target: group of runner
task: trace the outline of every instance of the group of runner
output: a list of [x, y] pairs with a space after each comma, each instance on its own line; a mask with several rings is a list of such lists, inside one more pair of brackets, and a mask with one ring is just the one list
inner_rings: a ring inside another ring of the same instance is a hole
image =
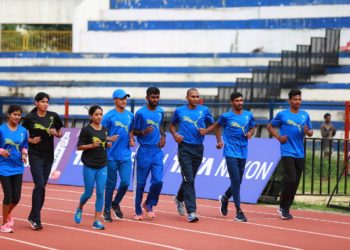
[[[78, 139], [77, 149], [83, 151], [82, 155], [84, 184], [84, 192], [81, 197], [74, 216], [76, 224], [81, 224], [84, 205], [92, 195], [95, 183], [96, 187], [95, 216], [92, 228], [100, 230], [106, 228], [101, 220], [101, 212], [104, 222], [113, 222], [112, 215], [117, 219], [123, 219], [123, 214], [120, 204], [129, 187], [132, 169], [131, 152], [130, 147], [135, 146], [134, 135], [138, 143], [133, 170], [134, 210], [133, 220], [142, 220], [146, 216], [151, 219], [155, 218], [154, 207], [157, 205], [163, 184], [163, 148], [166, 142], [166, 135], [163, 130], [164, 110], [159, 106], [160, 90], [154, 86], [146, 90], [146, 104], [134, 114], [126, 110], [128, 93], [121, 89], [114, 90], [113, 97], [115, 107], [104, 115], [101, 107], [95, 104], [89, 108], [90, 123], [82, 129]], [[219, 196], [221, 215], [228, 215], [228, 202], [232, 196], [236, 211], [235, 220], [246, 223], [247, 219], [242, 210], [240, 202], [240, 185], [242, 181], [248, 150], [248, 141], [255, 133], [255, 124], [253, 114], [243, 109], [243, 95], [238, 92], [232, 93], [230, 102], [232, 109], [222, 115], [215, 121], [208, 108], [200, 104], [200, 96], [197, 89], [191, 87], [186, 94], [187, 104], [176, 108], [169, 126], [170, 133], [178, 144], [178, 158], [181, 169], [182, 182], [174, 199], [178, 213], [183, 217], [187, 212], [187, 220], [192, 223], [199, 220], [197, 213], [195, 187], [195, 176], [202, 162], [204, 148], [203, 143], [205, 134], [214, 131], [217, 139], [216, 149], [224, 148], [223, 153], [225, 157], [231, 184], [224, 194]], [[11, 105], [8, 110], [8, 121], [0, 127], [0, 180], [4, 192], [3, 209], [3, 225], [0, 232], [13, 232], [13, 210], [20, 200], [23, 172], [28, 153], [30, 168], [35, 183], [32, 198], [32, 208], [27, 220], [35, 231], [42, 229], [40, 212], [44, 203], [46, 186], [53, 162], [54, 144], [54, 137], [61, 137], [63, 124], [56, 113], [48, 111], [49, 97], [46, 93], [39, 92], [35, 98], [35, 107], [24, 119], [22, 125], [19, 125], [22, 113], [21, 106]], [[312, 127], [308, 113], [300, 109], [301, 101], [301, 90], [290, 90], [289, 95], [290, 108], [279, 112], [267, 126], [268, 131], [281, 143], [281, 153], [284, 170], [284, 182], [281, 192], [280, 207], [278, 211], [283, 220], [293, 219], [290, 211], [303, 169], [305, 165], [303, 140], [305, 135], [312, 136]], [[143, 203], [143, 195], [147, 178], [151, 172], [149, 193]], [[114, 197], [118, 174], [121, 182]], [[279, 131], [273, 127], [280, 127]], [[223, 142], [221, 135], [223, 129]]]

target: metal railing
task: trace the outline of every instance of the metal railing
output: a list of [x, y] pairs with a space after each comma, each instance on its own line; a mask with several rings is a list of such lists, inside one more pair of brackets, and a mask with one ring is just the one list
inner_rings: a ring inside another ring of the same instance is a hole
[[[298, 191], [301, 194], [307, 194], [330, 195], [337, 183], [338, 178], [342, 172], [345, 164], [349, 164], [345, 156], [344, 147], [346, 142], [342, 139], [331, 139], [333, 140], [317, 138], [305, 138], [305, 170], [302, 177]], [[345, 175], [340, 180], [335, 191], [336, 194], [341, 194], [345, 195], [350, 192], [350, 188], [348, 184], [349, 175]]]
[[[334, 190], [334, 195], [348, 195], [350, 192], [350, 186], [348, 183], [350, 180], [350, 175], [348, 175], [348, 171], [342, 171], [348, 168], [349, 160], [343, 156], [348, 154], [344, 152], [345, 143], [344, 139], [337, 139], [309, 138], [305, 138], [304, 142], [305, 150], [305, 168], [302, 175], [297, 192], [300, 195], [331, 195]], [[283, 169], [281, 161], [264, 192], [264, 195], [277, 198], [281, 189], [283, 178]]]
[[[271, 99], [279, 99], [281, 94], [281, 89], [286, 88], [296, 88], [299, 83], [310, 81], [311, 75], [314, 74], [324, 74], [328, 66], [338, 66], [339, 61], [340, 29], [326, 29], [326, 37], [312, 37], [310, 45], [297, 45], [296, 50], [291, 51], [283, 50], [281, 54], [281, 61], [269, 61], [268, 69], [252, 68], [252, 78], [236, 78], [235, 91], [246, 93], [245, 98], [246, 101], [254, 102], [267, 101]], [[218, 101], [224, 100], [226, 94], [222, 90], [218, 95]], [[223, 97], [219, 95], [223, 93]]]
[[0, 51], [3, 52], [23, 52], [27, 51], [36, 52], [72, 52], [72, 31], [28, 31], [24, 32], [10, 31], [1, 31], [0, 38]]

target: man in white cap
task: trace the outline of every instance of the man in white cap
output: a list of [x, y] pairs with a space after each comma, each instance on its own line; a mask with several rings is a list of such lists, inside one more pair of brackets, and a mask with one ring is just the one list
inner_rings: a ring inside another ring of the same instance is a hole
[[[112, 222], [112, 218], [110, 212], [111, 206], [114, 211], [115, 217], [117, 219], [123, 219], [123, 214], [120, 208], [120, 203], [128, 189], [131, 175], [131, 154], [130, 147], [134, 146], [134, 141], [132, 132], [134, 116], [131, 112], [125, 109], [127, 104], [127, 97], [131, 97], [122, 89], [118, 89], [113, 92], [113, 97], [115, 108], [107, 112], [104, 116], [101, 124], [109, 130], [108, 136], [114, 137], [114, 141], [108, 151], [107, 180], [105, 194], [105, 203], [103, 216], [105, 222]], [[112, 201], [114, 189], [115, 189], [117, 180], [117, 172], [121, 178], [117, 193]]]

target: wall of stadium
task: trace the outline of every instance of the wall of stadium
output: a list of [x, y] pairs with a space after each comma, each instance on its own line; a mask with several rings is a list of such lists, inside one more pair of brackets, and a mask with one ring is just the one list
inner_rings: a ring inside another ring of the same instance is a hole
[[[255, 50], [267, 52], [278, 53], [282, 50], [295, 50], [296, 44], [310, 44], [310, 36], [324, 36], [326, 28], [342, 28], [341, 44], [345, 45], [350, 36], [350, 4], [342, 4], [309, 5], [295, 6], [265, 6], [226, 8], [205, 8], [201, 9], [191, 8], [133, 8], [109, 9], [108, 3], [99, 12], [95, 10], [95, 16], [85, 12], [92, 8], [81, 9], [74, 20], [74, 52], [81, 52], [112, 53], [117, 52], [126, 53], [130, 52], [137, 53], [235, 53], [239, 52], [250, 53]], [[88, 0], [85, 2], [95, 2], [92, 0]]]

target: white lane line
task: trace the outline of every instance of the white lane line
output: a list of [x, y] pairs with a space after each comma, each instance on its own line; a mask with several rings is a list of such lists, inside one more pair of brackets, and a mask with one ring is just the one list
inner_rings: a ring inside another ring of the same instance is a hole
[[[23, 244], [36, 247], [49, 250], [58, 250], [55, 248], [47, 247], [42, 245], [36, 244], [26, 241], [19, 240], [17, 239], [9, 238], [2, 236], [0, 236], [1, 239], [12, 241]], [[19, 248], [15, 247], [18, 249], [21, 249]]]
[[[139, 243], [168, 249], [179, 250], [184, 250], [181, 248], [179, 248], [168, 245], [162, 244], [146, 241], [120, 236], [94, 231], [72, 227], [55, 224], [49, 223], [43, 223], [41, 224], [45, 225], [62, 228], [77, 231], [93, 234], [105, 236], [113, 238], [121, 239], [125, 240]], [[74, 213], [75, 212], [62, 210], [55, 209], [46, 209], [49, 210], [63, 212]], [[26, 221], [26, 219], [14, 218], [15, 220]], [[29, 207], [31, 206], [23, 205], [19, 206]], [[89, 214], [87, 215], [91, 216], [95, 215]], [[51, 249], [53, 248], [49, 248], [47, 249]]]
[[[350, 237], [340, 236], [338, 235], [321, 233], [310, 231], [296, 229], [290, 228], [280, 227], [276, 226], [268, 225], [257, 223], [252, 222], [248, 222], [246, 223], [241, 223], [239, 224], [242, 225], [252, 225], [265, 227], [282, 230], [297, 232], [304, 233], [312, 234], [317, 235], [341, 239], [350, 240]], [[234, 221], [231, 219], [223, 219], [200, 215], [201, 218], [211, 219], [214, 220], [227, 221], [235, 223], [239, 223], [239, 222]], [[173, 212], [169, 212], [158, 210], [154, 210], [154, 211], [163, 213], [176, 214], [178, 213]], [[127, 208], [131, 208], [133, 207], [129, 207]], [[127, 206], [122, 206], [125, 207]]]
[[[299, 216], [292, 216], [295, 218], [320, 222], [331, 223], [347, 225], [350, 225], [350, 222], [345, 222], [333, 220], [327, 220], [314, 218]], [[58, 192], [62, 192], [73, 193], [82, 194], [82, 191], [74, 191], [57, 189], [47, 188], [46, 190]], [[251, 210], [243, 210], [246, 212], [257, 214], [263, 214], [267, 215], [278, 216], [277, 213], [278, 212], [274, 213], [263, 212]], [[198, 205], [196, 206], [203, 207], [217, 209], [218, 209], [218, 207], [207, 205], [196, 204]], [[173, 201], [168, 201], [160, 200], [160, 202], [165, 203], [173, 203]], [[22, 188], [29, 189], [33, 189], [30, 187], [24, 187]], [[134, 198], [126, 196], [125, 197], [125, 198], [132, 199]], [[347, 216], [349, 215], [345, 215], [343, 216]]]
[[[339, 235], [322, 233], [311, 231], [297, 229], [282, 227], [269, 225], [251, 222], [246, 222], [248, 223], [241, 223], [242, 225], [246, 225], [246, 224], [276, 229], [280, 230], [291, 231], [295, 232], [311, 234], [320, 236], [324, 236], [328, 237], [341, 239], [350, 240], [350, 237], [341, 236]], [[215, 220], [227, 221], [231, 221], [233, 220], [223, 219], [202, 215], [199, 217]], [[64, 201], [71, 202], [75, 202], [75, 200], [68, 199], [64, 199], [53, 197], [47, 197], [45, 198], [50, 199]], [[174, 212], [169, 212], [160, 210], [156, 210], [154, 211], [163, 213], [172, 214], [178, 214]], [[123, 207], [133, 209], [133, 207], [129, 206], [121, 206]], [[29, 197], [31, 195], [24, 195], [22, 196], [27, 196]], [[93, 202], [87, 202], [93, 204], [95, 203]], [[64, 211], [66, 210], [61, 210]]]
[[346, 240], [350, 240], [350, 237], [347, 237], [338, 235], [322, 233], [310, 231], [303, 230], [290, 228], [287, 228], [275, 226], [262, 224], [250, 222], [247, 223], [251, 225], [256, 225], [258, 226], [270, 228], [282, 230], [291, 231], [295, 232], [311, 234], [320, 236], [324, 236], [334, 238], [342, 239]]
[[[162, 224], [146, 222], [145, 221], [141, 222], [128, 219], [122, 219], [129, 222], [137, 223], [141, 223], [155, 226], [167, 228], [194, 233], [212, 236], [242, 241], [252, 243], [264, 245], [286, 249], [301, 250], [301, 248], [292, 247], [284, 245], [277, 244], [266, 242], [254, 240], [249, 239], [240, 237], [235, 237], [227, 235], [220, 234], [207, 232], [204, 231], [194, 230], [183, 228], [166, 225]], [[97, 233], [97, 232], [81, 229], [63, 226], [47, 223], [43, 223], [43, 224], [55, 226], [70, 229], [87, 232], [92, 233]], [[44, 207], [43, 209], [46, 210], [61, 212], [75, 214], [73, 213], [75, 212], [66, 210], [51, 208]], [[106, 236], [108, 236], [120, 238], [125, 238], [123, 237], [106, 234]], [[93, 217], [95, 215], [87, 213], [83, 214], [86, 215]], [[21, 205], [19, 206], [29, 207], [31, 207], [27, 205]], [[174, 249], [181, 249], [179, 248], [171, 248]], [[56, 199], [51, 197], [50, 197], [52, 199]], [[129, 239], [131, 238], [127, 238], [125, 239]], [[70, 201], [72, 200], [67, 200]]]
[[[293, 214], [293, 217], [299, 219], [310, 220], [320, 222], [333, 223], [337, 224], [350, 225], [350, 222], [344, 222], [333, 220], [327, 220], [314, 218], [299, 216], [294, 216]], [[251, 213], [260, 214], [273, 215], [277, 216], [277, 210], [276, 213], [272, 213], [262, 212], [251, 210], [244, 210]], [[345, 216], [347, 216], [346, 214]]]
[[266, 245], [268, 246], [281, 248], [288, 249], [300, 250], [302, 248], [291, 247], [289, 246], [272, 243], [254, 240], [249, 239], [240, 237], [236, 237], [227, 235], [220, 234], [207, 232], [203, 231], [189, 229], [176, 227], [172, 226], [155, 223], [145, 222], [137, 222], [132, 220], [126, 219], [127, 221], [135, 223], [142, 223], [146, 224], [151, 225], [168, 228], [178, 230], [194, 233], [202, 234], [212, 236], [230, 239], [242, 241], [252, 243]]

